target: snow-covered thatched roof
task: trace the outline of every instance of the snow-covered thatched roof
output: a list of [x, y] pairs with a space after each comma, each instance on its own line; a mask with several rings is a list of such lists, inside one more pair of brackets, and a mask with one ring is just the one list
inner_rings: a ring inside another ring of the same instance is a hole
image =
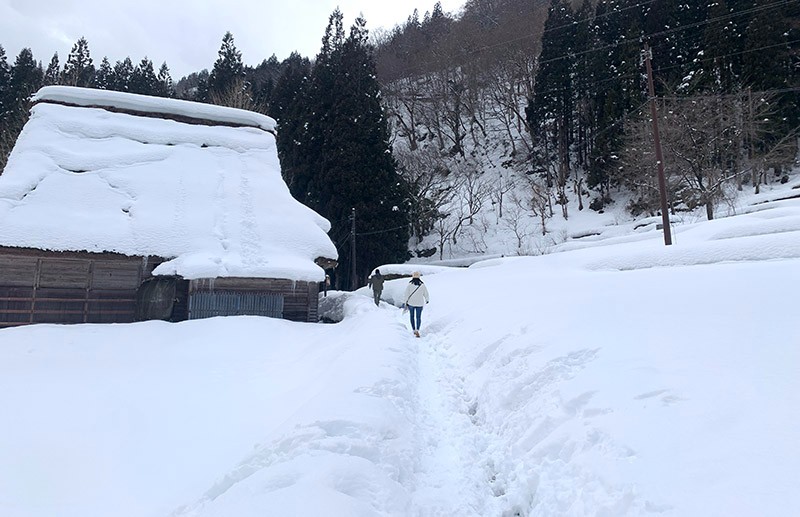
[[138, 256], [158, 256], [171, 259], [157, 268], [154, 274], [178, 274], [186, 278], [241, 277], [267, 277], [314, 281], [324, 279], [324, 271], [313, 262], [320, 257], [335, 259], [338, 253], [327, 235], [330, 222], [292, 198], [281, 176], [271, 118], [243, 110], [124, 93], [66, 87], [45, 87], [36, 94], [32, 113], [19, 138], [0, 179], [0, 245], [66, 251], [114, 252]]

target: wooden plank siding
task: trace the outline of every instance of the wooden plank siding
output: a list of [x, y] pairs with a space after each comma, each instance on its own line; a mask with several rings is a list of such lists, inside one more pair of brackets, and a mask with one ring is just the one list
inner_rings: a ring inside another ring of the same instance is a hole
[[[164, 260], [158, 257], [135, 257], [112, 253], [68, 252], [51, 252], [37, 249], [0, 247], [0, 328], [35, 323], [124, 323], [135, 321], [137, 290], [143, 281], [153, 277], [151, 272]], [[231, 292], [276, 294], [283, 297], [283, 318], [295, 321], [318, 322], [318, 284], [314, 282], [256, 278], [218, 278], [186, 281], [180, 280], [173, 317], [173, 322], [188, 318], [188, 299], [192, 292], [218, 290]]]
[[134, 322], [136, 292], [146, 268], [146, 261], [141, 258], [109, 253], [96, 254], [85, 252], [50, 252], [42, 250], [15, 248], [0, 248], [0, 328], [32, 323], [81, 323]]

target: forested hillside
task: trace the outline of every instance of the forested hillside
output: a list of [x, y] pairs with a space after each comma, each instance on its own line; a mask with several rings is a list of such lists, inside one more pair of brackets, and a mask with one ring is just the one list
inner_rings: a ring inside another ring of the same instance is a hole
[[[173, 83], [166, 62], [156, 71], [151, 59], [93, 62], [86, 39], [77, 40], [63, 67], [56, 53], [46, 68], [25, 48], [12, 63], [0, 46], [0, 169], [28, 115], [30, 94], [45, 84], [63, 84], [184, 98], [263, 112], [278, 120], [278, 147], [285, 178], [294, 196], [329, 219], [341, 259], [334, 281], [340, 289], [361, 284], [375, 264], [404, 261], [410, 256], [445, 256], [466, 251], [459, 243], [478, 240], [490, 230], [488, 218], [517, 242], [504, 252], [525, 254], [542, 250], [526, 241], [531, 234], [548, 235], [554, 218], [566, 221], [582, 210], [626, 209], [633, 216], [658, 214], [660, 199], [651, 114], [655, 109], [662, 147], [666, 195], [672, 214], [700, 209], [711, 219], [745, 187], [757, 189], [765, 182], [785, 181], [785, 170], [797, 160], [800, 119], [800, 4], [795, 0], [718, 0], [708, 3], [671, 0], [625, 0], [566, 2], [559, 0], [469, 0], [458, 13], [445, 13], [438, 3], [431, 13], [412, 13], [403, 25], [371, 35], [360, 17], [347, 32], [340, 11], [333, 12], [318, 55], [311, 58], [295, 54], [280, 62], [274, 55], [255, 66], [245, 65], [230, 33], [225, 34], [211, 71], [201, 70]], [[654, 95], [650, 97], [643, 51], [650, 49]]]
[[[643, 55], [646, 47], [651, 49], [654, 92], [671, 211], [705, 208], [708, 219], [742, 187], [785, 178], [784, 168], [796, 160], [800, 101], [800, 5], [792, 0], [723, 0], [710, 3], [669, 1], [535, 2], [520, 0], [470, 0], [457, 18], [436, 10], [421, 17], [416, 13], [378, 43], [377, 60], [385, 101], [395, 137], [394, 148], [403, 172], [423, 194], [414, 208], [422, 232], [432, 228], [453, 237], [474, 219], [480, 204], [470, 198], [485, 198], [502, 211], [504, 194], [524, 189], [520, 202], [534, 215], [540, 215], [542, 230], [554, 213], [566, 218], [585, 204], [598, 211], [616, 200], [625, 200], [631, 214], [654, 214], [660, 209], [651, 113]], [[489, 181], [483, 186], [479, 177], [492, 170]], [[441, 221], [442, 207], [451, 221]]]

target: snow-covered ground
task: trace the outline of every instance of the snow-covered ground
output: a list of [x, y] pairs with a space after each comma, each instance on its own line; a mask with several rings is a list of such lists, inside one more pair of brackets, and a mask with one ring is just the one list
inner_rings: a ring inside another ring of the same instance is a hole
[[[422, 275], [432, 297], [422, 316], [422, 339], [411, 336], [406, 313], [387, 302], [376, 308], [367, 292], [330, 293], [323, 306], [342, 308], [343, 321], [325, 326], [251, 317], [233, 317], [178, 323], [149, 322], [127, 325], [33, 326], [0, 331], [0, 513], [3, 517], [184, 516], [602, 516], [627, 515], [722, 516], [799, 516], [797, 485], [800, 473], [800, 334], [796, 316], [800, 270], [800, 199], [784, 199], [800, 192], [789, 188], [750, 199], [735, 217], [675, 226], [675, 245], [667, 249], [655, 228], [624, 231], [610, 226], [591, 238], [566, 241], [558, 254], [486, 260], [469, 268], [430, 270]], [[398, 301], [407, 279], [387, 281], [383, 298]]]

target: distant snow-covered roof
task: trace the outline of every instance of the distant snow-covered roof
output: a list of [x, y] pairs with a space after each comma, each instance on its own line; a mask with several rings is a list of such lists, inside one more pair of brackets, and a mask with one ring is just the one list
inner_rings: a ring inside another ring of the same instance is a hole
[[[254, 127], [200, 125], [73, 105], [78, 97], [93, 107], [108, 101], [136, 112], [162, 103], [171, 109], [178, 105], [187, 117], [210, 118], [228, 110], [200, 104], [121, 93], [63, 87], [47, 87], [36, 95], [38, 101], [17, 142], [0, 179], [0, 245], [64, 251], [114, 252], [140, 256], [154, 255], [171, 259], [155, 269], [155, 274], [177, 274], [186, 278], [241, 277], [265, 277], [315, 281], [324, 279], [324, 271], [313, 262], [318, 257], [336, 259], [337, 251], [327, 235], [329, 221], [292, 198], [281, 176], [274, 134]], [[44, 101], [57, 98], [69, 105]], [[251, 114], [255, 120], [263, 115]]]
[[213, 122], [235, 125], [258, 127], [268, 131], [275, 131], [276, 121], [268, 116], [245, 110], [181, 100], [94, 89], [63, 86], [47, 86], [40, 89], [33, 97], [34, 102], [45, 101], [83, 107], [102, 107], [148, 114], [173, 115]]

